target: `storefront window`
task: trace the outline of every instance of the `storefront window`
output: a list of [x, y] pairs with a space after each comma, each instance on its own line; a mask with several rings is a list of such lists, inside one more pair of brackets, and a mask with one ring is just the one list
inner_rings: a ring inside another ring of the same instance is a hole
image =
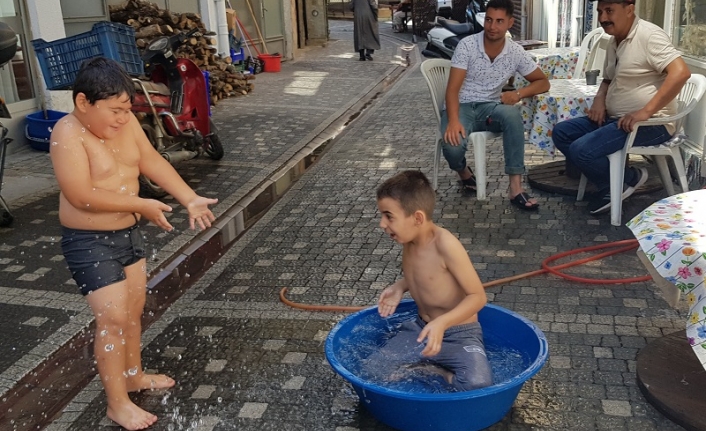
[[677, 0], [675, 6], [675, 11], [673, 32], [674, 42], [676, 46], [689, 56], [697, 57], [702, 60], [706, 60], [706, 0]]

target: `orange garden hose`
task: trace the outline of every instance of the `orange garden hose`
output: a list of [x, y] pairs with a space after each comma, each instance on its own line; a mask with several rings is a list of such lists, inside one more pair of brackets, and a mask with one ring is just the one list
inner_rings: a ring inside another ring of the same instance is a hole
[[[636, 282], [647, 281], [651, 279], [651, 275], [621, 279], [593, 279], [574, 276], [562, 273], [560, 270], [600, 259], [609, 256], [635, 249], [640, 245], [637, 240], [632, 239], [575, 249], [550, 256], [542, 261], [542, 269], [496, 280], [482, 284], [486, 288], [507, 283], [517, 280], [543, 274], [548, 272], [568, 280], [590, 284], [624, 284]], [[286, 298], [287, 286], [280, 290], [280, 300], [285, 304], [293, 308], [310, 311], [341, 312], [352, 312], [359, 311], [370, 306], [350, 306], [307, 304], [293, 302]], [[598, 254], [574, 261], [554, 266], [548, 266], [551, 262], [571, 255], [604, 249], [613, 248], [614, 250], [606, 251]]]

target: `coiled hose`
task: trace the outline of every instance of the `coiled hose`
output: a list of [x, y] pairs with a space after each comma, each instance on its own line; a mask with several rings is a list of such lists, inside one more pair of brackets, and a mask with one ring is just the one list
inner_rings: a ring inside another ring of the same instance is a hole
[[[541, 262], [542, 269], [524, 273], [491, 281], [483, 284], [485, 288], [508, 283], [513, 281], [546, 273], [550, 273], [566, 279], [572, 281], [590, 284], [625, 284], [651, 280], [651, 275], [620, 279], [596, 279], [580, 277], [567, 274], [560, 271], [566, 268], [573, 267], [620, 253], [636, 249], [639, 245], [637, 240], [631, 239], [575, 249], [550, 256]], [[283, 287], [279, 295], [281, 302], [293, 308], [309, 311], [338, 312], [352, 312], [359, 311], [370, 306], [350, 306], [296, 303], [286, 298], [288, 287]], [[574, 261], [550, 267], [550, 263], [562, 258], [574, 255], [604, 249], [614, 249]]]

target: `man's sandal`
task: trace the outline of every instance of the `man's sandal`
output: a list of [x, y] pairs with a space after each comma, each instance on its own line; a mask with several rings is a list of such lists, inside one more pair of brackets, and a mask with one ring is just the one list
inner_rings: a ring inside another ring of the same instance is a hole
[[476, 191], [477, 189], [477, 185], [475, 177], [470, 167], [466, 167], [470, 173], [472, 177], [465, 179], [460, 179], [459, 181], [463, 189], [467, 191]]
[[530, 199], [533, 198], [525, 192], [522, 192], [517, 195], [514, 198], [510, 199], [510, 203], [520, 209], [526, 211], [536, 211], [539, 207], [539, 203], [530, 203]]

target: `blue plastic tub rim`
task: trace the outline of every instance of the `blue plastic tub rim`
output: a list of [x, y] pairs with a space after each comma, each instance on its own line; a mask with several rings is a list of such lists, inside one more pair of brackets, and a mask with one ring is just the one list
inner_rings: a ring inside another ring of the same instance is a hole
[[[518, 319], [527, 325], [536, 335], [540, 344], [537, 357], [528, 368], [513, 378], [485, 388], [477, 389], [471, 391], [427, 394], [411, 393], [382, 387], [363, 380], [346, 369], [333, 355], [333, 340], [340, 329], [349, 321], [357, 317], [361, 313], [371, 310], [377, 311], [377, 306], [370, 307], [348, 316], [339, 322], [326, 338], [325, 351], [326, 357], [333, 369], [347, 380], [367, 391], [402, 399], [422, 401], [440, 402], [452, 400], [465, 400], [483, 397], [506, 391], [511, 388], [523, 384], [540, 371], [547, 359], [549, 353], [547, 340], [543, 333], [534, 323], [522, 316], [512, 311], [502, 307], [486, 303], [485, 307], [501, 311]], [[406, 307], [415, 301], [407, 299], [400, 302], [398, 307]]]

